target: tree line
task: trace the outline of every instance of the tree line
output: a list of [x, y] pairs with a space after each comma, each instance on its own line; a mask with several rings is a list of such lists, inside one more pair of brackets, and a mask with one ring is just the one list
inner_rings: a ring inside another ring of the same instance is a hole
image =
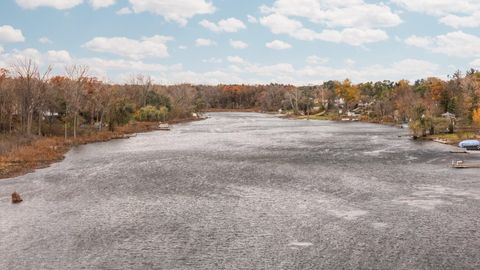
[[435, 78], [428, 78], [411, 82], [404, 80], [394, 82], [389, 80], [354, 84], [350, 80], [338, 81], [328, 81], [323, 84], [299, 87], [291, 85], [276, 84], [256, 85], [196, 85], [184, 84], [167, 86], [155, 84], [150, 77], [141, 75], [132, 77], [130, 81], [124, 84], [114, 84], [103, 82], [89, 75], [87, 66], [75, 65], [66, 67], [63, 76], [52, 76], [50, 66], [42, 71], [37, 64], [30, 60], [24, 60], [9, 68], [0, 68], [0, 133], [30, 136], [45, 136], [58, 135], [75, 138], [86, 130], [92, 131], [113, 130], [117, 127], [133, 121], [164, 121], [188, 118], [197, 113], [212, 109], [254, 109], [271, 112], [280, 110], [296, 115], [309, 114], [328, 115], [335, 118], [351, 113], [366, 121], [397, 123], [409, 123], [413, 131], [419, 135], [446, 131], [453, 132], [454, 128], [480, 128], [480, 72], [471, 69], [464, 74], [456, 72], [446, 80]]

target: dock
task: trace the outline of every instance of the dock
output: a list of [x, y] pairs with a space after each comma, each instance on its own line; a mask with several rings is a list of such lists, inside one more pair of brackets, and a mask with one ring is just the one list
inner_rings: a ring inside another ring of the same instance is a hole
[[161, 123], [157, 128], [157, 130], [168, 131], [172, 129], [170, 127], [169, 124], [165, 123]]
[[451, 150], [450, 153], [457, 153], [464, 154], [468, 154], [468, 151], [466, 150], [461, 149], [457, 150]]
[[474, 168], [480, 168], [480, 162], [476, 163], [466, 163], [463, 161], [452, 161], [452, 167], [455, 168], [459, 169]]

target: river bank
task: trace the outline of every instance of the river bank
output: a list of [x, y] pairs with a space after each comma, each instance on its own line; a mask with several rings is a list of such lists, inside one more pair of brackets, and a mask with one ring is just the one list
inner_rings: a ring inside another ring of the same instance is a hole
[[[439, 143], [456, 146], [463, 140], [476, 139], [480, 139], [480, 135], [476, 134], [472, 132], [463, 132], [461, 130], [451, 134], [444, 133], [431, 135], [427, 135], [426, 137], [417, 138], [418, 140], [422, 140], [433, 141]], [[300, 116], [286, 115], [282, 115], [283, 118], [302, 120], [318, 120], [323, 121], [327, 120], [330, 121], [343, 122], [338, 117], [334, 117], [330, 115], [314, 115], [306, 116], [304, 115]], [[392, 122], [388, 122], [372, 121], [373, 120], [366, 121], [359, 118], [358, 122], [370, 123], [403, 128], [397, 124]]]
[[[80, 145], [98, 142], [103, 142], [118, 139], [127, 139], [137, 133], [151, 132], [157, 130], [158, 122], [135, 122], [117, 128], [115, 131], [107, 131], [97, 132], [77, 137], [76, 139], [70, 138], [65, 139], [61, 136], [43, 137], [33, 138], [30, 142], [14, 148], [12, 150], [0, 155], [0, 179], [9, 178], [26, 174], [38, 169], [47, 167], [56, 162], [63, 160], [64, 156], [72, 147]], [[171, 125], [194, 121], [204, 120], [201, 118], [188, 118], [186, 119], [177, 119], [169, 121]]]

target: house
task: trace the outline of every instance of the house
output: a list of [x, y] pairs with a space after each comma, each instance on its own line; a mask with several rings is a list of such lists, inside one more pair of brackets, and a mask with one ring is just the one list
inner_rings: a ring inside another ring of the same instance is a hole
[[456, 115], [449, 112], [447, 112], [443, 114], [442, 115], [443, 118], [451, 119], [455, 119], [456, 117]]

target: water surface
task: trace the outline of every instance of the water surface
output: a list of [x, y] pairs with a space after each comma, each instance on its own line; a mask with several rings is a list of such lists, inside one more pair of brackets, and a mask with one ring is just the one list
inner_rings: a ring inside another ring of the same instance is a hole
[[[0, 269], [480, 269], [480, 170], [455, 170], [448, 167], [452, 159], [466, 157], [461, 154], [450, 154], [451, 147], [430, 142], [420, 143], [408, 140], [405, 130], [371, 124], [284, 120], [268, 115], [248, 113], [213, 113], [208, 120], [175, 126], [171, 132], [156, 132], [141, 134], [134, 138], [80, 146], [69, 152], [64, 161], [24, 176], [0, 181]], [[22, 194], [24, 202], [19, 205], [9, 204], [9, 195], [16, 190]], [[468, 159], [479, 159], [474, 154]]]

